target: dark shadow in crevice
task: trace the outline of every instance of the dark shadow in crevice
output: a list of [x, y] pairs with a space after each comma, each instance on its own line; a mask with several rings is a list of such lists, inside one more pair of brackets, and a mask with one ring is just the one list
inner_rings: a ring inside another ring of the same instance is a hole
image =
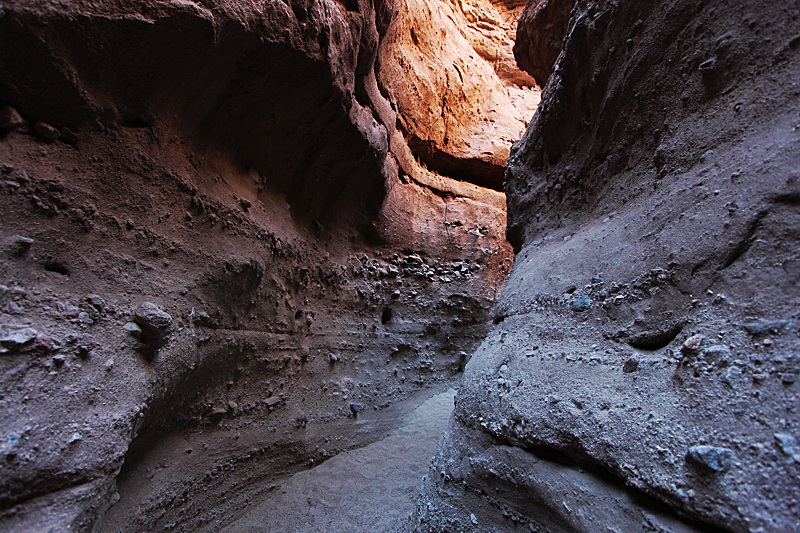
[[424, 140], [412, 135], [408, 135], [407, 140], [409, 147], [414, 155], [430, 170], [444, 176], [460, 181], [468, 182], [483, 187], [503, 192], [504, 188], [505, 166], [495, 164], [476, 158], [459, 158], [438, 149], [433, 141]]
[[634, 504], [649, 513], [670, 517], [692, 528], [698, 529], [707, 533], [730, 533], [730, 530], [717, 526], [696, 518], [686, 516], [677, 509], [657, 498], [627, 483], [624, 478], [604, 467], [585, 459], [577, 459], [560, 450], [547, 446], [530, 446], [523, 449], [538, 459], [572, 468], [576, 468], [589, 474], [619, 490], [627, 493]]

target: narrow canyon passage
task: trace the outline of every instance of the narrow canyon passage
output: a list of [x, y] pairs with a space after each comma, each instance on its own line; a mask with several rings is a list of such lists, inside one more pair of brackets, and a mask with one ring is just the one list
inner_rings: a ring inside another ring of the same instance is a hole
[[[342, 532], [397, 531], [408, 526], [422, 478], [453, 409], [454, 389], [445, 390], [441, 386], [428, 390], [423, 390], [390, 408], [377, 412], [363, 412], [348, 424], [353, 430], [376, 442], [331, 456], [325, 450], [318, 466], [310, 462], [302, 472], [260, 484], [249, 484], [242, 479], [247, 473], [240, 469], [230, 472], [234, 480], [228, 492], [196, 495], [191, 504], [206, 508], [209, 520], [195, 526], [194, 531], [307, 532], [330, 531]], [[158, 446], [136, 461], [135, 467], [117, 478], [120, 500], [105, 516], [103, 531], [126, 531], [131, 528], [130, 517], [135, 516], [138, 503], [157, 493], [162, 486], [204, 465], [222, 464], [229, 456], [221, 451], [245, 444], [254, 438], [245, 432], [235, 434], [186, 431], [163, 439]], [[327, 428], [328, 439], [346, 433], [347, 428]], [[163, 527], [169, 531], [179, 525], [168, 522]], [[168, 496], [182, 505], [178, 494]]]
[[376, 531], [399, 531], [408, 526], [414, 509], [422, 478], [427, 471], [428, 463], [423, 459], [432, 457], [452, 411], [455, 389], [436, 394], [414, 408], [386, 438], [362, 448], [342, 453], [319, 466], [297, 474], [270, 488], [269, 494], [220, 531], [227, 533], [310, 533], [323, 531], [345, 533]]
[[800, 10], [795, 0], [760, 3], [734, 0], [393, 0], [144, 0], [139, 2], [18, 0], [0, 3], [0, 530], [15, 533], [283, 531], [456, 533], [794, 532], [800, 519], [800, 210]]

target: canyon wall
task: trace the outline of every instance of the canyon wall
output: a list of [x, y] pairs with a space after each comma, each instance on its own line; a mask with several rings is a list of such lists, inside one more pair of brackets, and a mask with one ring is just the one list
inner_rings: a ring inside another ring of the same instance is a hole
[[[565, 2], [530, 0], [518, 28], [517, 59], [537, 80], [546, 79], [541, 105], [522, 139], [512, 148], [504, 186], [508, 196], [508, 237], [516, 252], [513, 270], [493, 312], [494, 326], [467, 366], [454, 414], [425, 482], [417, 519], [418, 531], [676, 531], [794, 532], [798, 525], [800, 404], [798, 397], [800, 201], [800, 13], [796, 2], [782, 1], [756, 5], [738, 0], [645, 2], [630, 0]], [[556, 53], [538, 47], [558, 42]]]
[[[539, 98], [534, 82], [510, 61], [517, 5], [313, 0], [272, 1], [60, 2], [32, 0], [0, 3], [0, 231], [3, 258], [0, 264], [0, 450], [0, 528], [6, 531], [216, 531], [280, 477], [377, 438], [401, 415], [398, 402], [455, 380], [486, 332], [489, 310], [511, 266], [501, 180], [509, 147], [523, 131]], [[405, 56], [412, 65], [396, 69]]]

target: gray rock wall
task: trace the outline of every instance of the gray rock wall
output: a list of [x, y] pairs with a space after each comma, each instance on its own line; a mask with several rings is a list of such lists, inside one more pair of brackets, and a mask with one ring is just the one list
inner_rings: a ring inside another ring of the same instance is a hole
[[428, 475], [419, 508], [419, 531], [793, 531], [798, 522], [800, 492], [796, 440], [800, 435], [796, 377], [800, 370], [797, 253], [800, 235], [800, 101], [800, 40], [796, 2], [678, 2], [576, 2], [562, 51], [542, 95], [542, 103], [522, 140], [513, 147], [506, 176], [509, 211], [508, 237], [517, 252], [511, 275], [494, 311], [496, 324], [467, 367], [453, 418]]

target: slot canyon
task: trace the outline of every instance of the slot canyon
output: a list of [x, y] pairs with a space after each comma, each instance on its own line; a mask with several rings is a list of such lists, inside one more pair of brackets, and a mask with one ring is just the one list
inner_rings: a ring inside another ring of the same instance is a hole
[[800, 532], [800, 124], [800, 7], [796, 0], [664, 0], [0, 0], [0, 532], [456, 533]]

